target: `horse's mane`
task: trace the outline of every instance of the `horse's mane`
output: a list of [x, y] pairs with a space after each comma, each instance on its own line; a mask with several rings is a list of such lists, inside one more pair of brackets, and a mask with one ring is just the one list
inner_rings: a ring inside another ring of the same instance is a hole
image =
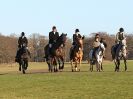
[[57, 40], [56, 43], [53, 44], [52, 49], [58, 49], [61, 45], [62, 44], [63, 44], [62, 38], [63, 40], [62, 36], [63, 38], [63, 34], [61, 34]]

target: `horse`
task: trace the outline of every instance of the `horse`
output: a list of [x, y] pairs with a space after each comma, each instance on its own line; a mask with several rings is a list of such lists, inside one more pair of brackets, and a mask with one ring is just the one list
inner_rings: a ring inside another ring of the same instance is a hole
[[[53, 69], [55, 73], [56, 72], [58, 71], [57, 64], [59, 64], [59, 70], [63, 70], [64, 68], [64, 58], [65, 56], [63, 48], [65, 45], [66, 41], [67, 37], [66, 39], [67, 34], [62, 33], [57, 40], [56, 43], [53, 44], [51, 49], [50, 47], [49, 49], [49, 44], [46, 45], [44, 49], [45, 51], [45, 55], [46, 61], [48, 65], [49, 72], [53, 72]], [[62, 62], [62, 66], [61, 64]]]
[[26, 47], [22, 47], [21, 49], [20, 47], [20, 51], [19, 55], [20, 53], [20, 58], [18, 60], [19, 66], [19, 70], [20, 72], [22, 67], [22, 69], [23, 74], [25, 74], [25, 70], [27, 70], [28, 66], [28, 61], [29, 55], [31, 57], [30, 53]]
[[[80, 66], [82, 61], [83, 55], [83, 41], [84, 37], [80, 37], [82, 38], [77, 38], [78, 43], [77, 41], [78, 44], [75, 45], [73, 49], [71, 46], [70, 53], [70, 59], [72, 72], [75, 71], [80, 71]], [[75, 70], [73, 64], [73, 63], [75, 63]]]
[[105, 45], [102, 43], [100, 43], [100, 45], [96, 51], [95, 51], [94, 55], [95, 59], [91, 57], [93, 57], [93, 50], [90, 50], [89, 54], [90, 62], [90, 70], [92, 73], [93, 69], [93, 65], [96, 65], [96, 70], [100, 72], [102, 70], [103, 72], [103, 65], [102, 67], [103, 57], [103, 52], [105, 52]]
[[114, 45], [113, 45], [111, 49], [112, 59], [114, 60], [115, 66], [115, 71], [119, 72], [120, 60], [123, 59], [124, 60], [125, 70], [126, 72], [127, 68], [127, 56], [126, 51], [127, 53], [126, 48], [126, 39], [123, 40], [118, 43], [120, 44]]

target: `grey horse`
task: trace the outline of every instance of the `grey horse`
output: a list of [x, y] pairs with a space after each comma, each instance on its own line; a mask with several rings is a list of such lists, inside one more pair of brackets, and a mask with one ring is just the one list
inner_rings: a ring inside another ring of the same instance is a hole
[[92, 49], [89, 54], [90, 62], [90, 70], [92, 73], [93, 69], [93, 65], [97, 64], [96, 65], [96, 70], [100, 72], [102, 70], [103, 70], [102, 64], [103, 60], [103, 53], [105, 50], [105, 46], [102, 42], [99, 47], [94, 54], [96, 59], [92, 58]]
[[127, 56], [126, 52], [127, 54], [126, 47], [126, 39], [125, 39], [121, 41], [120, 40], [119, 44], [112, 46], [111, 51], [113, 61], [114, 59], [115, 67], [115, 71], [119, 72], [120, 62], [121, 58], [122, 59], [124, 60], [125, 70], [126, 72], [127, 68]]

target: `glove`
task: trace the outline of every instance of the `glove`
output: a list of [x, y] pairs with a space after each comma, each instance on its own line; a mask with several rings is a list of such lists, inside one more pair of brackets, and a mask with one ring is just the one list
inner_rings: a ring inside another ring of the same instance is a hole
[[52, 46], [52, 44], [49, 44], [49, 48], [53, 47]]
[[56, 43], [56, 40], [54, 40], [54, 43]]
[[61, 43], [61, 47], [64, 47], [63, 43], [62, 45]]

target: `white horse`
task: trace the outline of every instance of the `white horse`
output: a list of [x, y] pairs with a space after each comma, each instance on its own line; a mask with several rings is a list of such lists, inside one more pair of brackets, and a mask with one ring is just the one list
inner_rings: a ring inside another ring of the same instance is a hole
[[[102, 66], [103, 58], [103, 54], [105, 51], [105, 46], [102, 42], [96, 51], [95, 51], [94, 55], [95, 55], [95, 59], [93, 58], [94, 56], [91, 54], [93, 54], [93, 50], [91, 50], [89, 54], [90, 62], [90, 71], [93, 71], [93, 65], [97, 64], [96, 65], [96, 66], [97, 71], [101, 72], [99, 71], [104, 69], [103, 68]], [[100, 69], [100, 68], [101, 68], [102, 69]]]

